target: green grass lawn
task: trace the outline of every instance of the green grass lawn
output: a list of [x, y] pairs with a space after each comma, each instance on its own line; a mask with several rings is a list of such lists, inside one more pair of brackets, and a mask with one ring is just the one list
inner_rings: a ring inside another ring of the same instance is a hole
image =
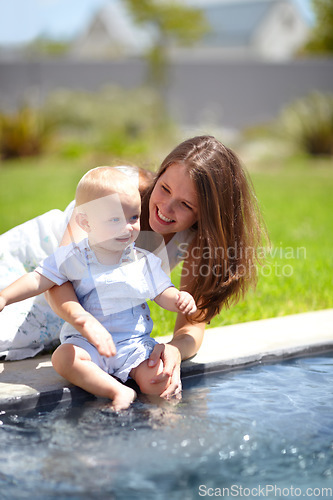
[[52, 157], [40, 159], [32, 158], [0, 163], [0, 234], [14, 226], [51, 209], [57, 208], [63, 210], [74, 197], [77, 183], [81, 177], [91, 166], [87, 163], [76, 160], [61, 160]]
[[[265, 265], [259, 272], [259, 282], [255, 291], [251, 290], [243, 301], [228, 310], [224, 310], [210, 323], [212, 327], [333, 307], [333, 160], [312, 159], [300, 157], [287, 159], [253, 169], [251, 175], [270, 235], [272, 246], [271, 253], [267, 253]], [[92, 166], [81, 160], [61, 160], [54, 158], [32, 159], [8, 162], [0, 164], [0, 233], [22, 222], [53, 208], [64, 209], [73, 198], [77, 181]], [[175, 315], [151, 304], [152, 314], [155, 322], [154, 335], [172, 333]], [[176, 286], [179, 282], [179, 270], [175, 270], [171, 275]]]

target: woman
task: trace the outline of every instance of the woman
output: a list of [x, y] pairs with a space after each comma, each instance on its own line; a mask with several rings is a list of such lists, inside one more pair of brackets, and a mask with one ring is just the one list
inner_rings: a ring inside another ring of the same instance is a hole
[[[167, 397], [181, 393], [180, 363], [198, 352], [203, 339], [205, 326], [222, 308], [236, 302], [245, 292], [250, 284], [256, 282], [255, 262], [262, 237], [261, 219], [253, 190], [235, 153], [211, 136], [199, 136], [185, 141], [175, 148], [164, 160], [154, 180], [144, 193], [142, 203], [141, 228], [149, 244], [139, 241], [138, 246], [151, 247], [154, 234], [160, 235], [165, 243], [171, 269], [179, 262], [183, 262], [180, 288], [192, 294], [198, 306], [197, 314], [189, 318], [179, 314], [176, 320], [173, 337], [169, 343], [157, 345], [150, 357], [149, 364], [154, 367], [161, 358], [165, 367], [158, 379], [170, 377], [172, 382], [161, 396]], [[69, 282], [59, 287], [55, 287], [48, 292], [48, 301], [57, 314], [75, 327], [76, 318], [82, 318], [82, 309]], [[71, 225], [71, 238], [80, 239], [79, 230]], [[63, 241], [68, 243], [68, 234]]]

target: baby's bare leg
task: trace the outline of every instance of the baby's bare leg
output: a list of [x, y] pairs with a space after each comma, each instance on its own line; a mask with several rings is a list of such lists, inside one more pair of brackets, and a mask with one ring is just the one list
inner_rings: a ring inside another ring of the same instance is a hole
[[88, 353], [82, 348], [69, 344], [61, 344], [52, 355], [52, 363], [56, 372], [75, 385], [99, 397], [110, 398], [113, 402], [112, 406], [116, 411], [128, 408], [135, 398], [136, 394], [134, 390], [124, 385], [97, 366], [91, 359]]
[[135, 381], [139, 386], [142, 393], [152, 395], [159, 395], [163, 393], [166, 388], [170, 385], [171, 379], [170, 378], [159, 383], [151, 384], [151, 380], [156, 376], [160, 374], [163, 370], [163, 364], [162, 360], [153, 367], [148, 367], [148, 360], [145, 360], [139, 365], [135, 368], [131, 370], [130, 375]]

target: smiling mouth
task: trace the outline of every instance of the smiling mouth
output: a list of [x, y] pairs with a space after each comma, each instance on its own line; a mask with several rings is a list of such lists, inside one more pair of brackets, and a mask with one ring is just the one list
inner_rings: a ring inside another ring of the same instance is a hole
[[121, 242], [125, 242], [129, 241], [131, 237], [129, 235], [128, 237], [124, 237], [116, 238], [117, 241]]
[[165, 223], [171, 223], [175, 222], [174, 220], [170, 219], [161, 213], [160, 209], [157, 206], [157, 215], [160, 220]]

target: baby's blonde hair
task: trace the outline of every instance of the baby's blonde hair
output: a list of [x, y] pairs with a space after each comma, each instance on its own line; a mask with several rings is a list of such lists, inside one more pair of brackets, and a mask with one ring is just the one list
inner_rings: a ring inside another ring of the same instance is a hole
[[116, 168], [107, 166], [100, 166], [90, 170], [82, 177], [77, 186], [75, 198], [76, 206], [78, 206], [111, 194], [127, 192], [137, 189], [135, 185], [129, 177], [124, 173]]

